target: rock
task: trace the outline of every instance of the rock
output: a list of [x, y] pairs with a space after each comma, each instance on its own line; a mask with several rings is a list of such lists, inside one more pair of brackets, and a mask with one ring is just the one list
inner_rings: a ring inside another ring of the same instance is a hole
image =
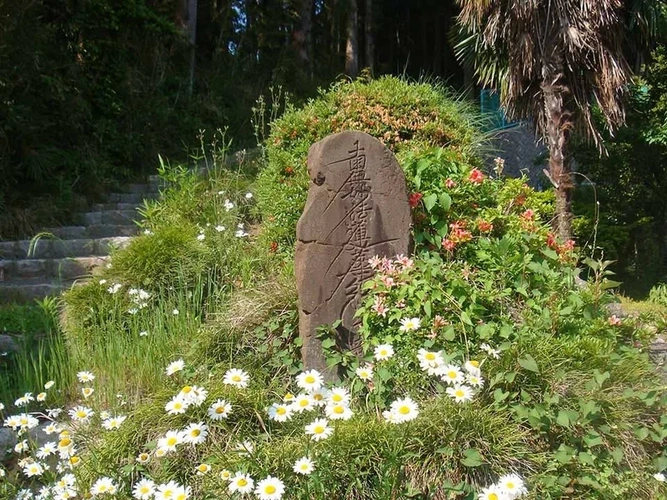
[[[368, 261], [372, 256], [391, 257], [409, 252], [411, 215], [404, 173], [392, 153], [381, 143], [370, 135], [360, 132], [343, 132], [328, 137], [311, 146], [308, 156], [308, 168], [311, 181], [306, 206], [297, 226], [295, 270], [299, 295], [300, 331], [304, 364], [306, 368], [327, 372], [321, 341], [316, 338], [316, 328], [341, 320], [336, 341], [343, 348], [359, 352], [359, 340], [356, 334], [357, 321], [354, 316], [361, 297], [361, 284], [374, 275]], [[333, 379], [336, 375], [328, 373], [326, 378]]]
[[16, 433], [12, 429], [0, 427], [0, 461], [6, 459], [10, 452], [12, 452], [14, 447], [17, 443]]
[[19, 352], [19, 347], [15, 339], [11, 335], [5, 334], [0, 334], [0, 354], [5, 353]]

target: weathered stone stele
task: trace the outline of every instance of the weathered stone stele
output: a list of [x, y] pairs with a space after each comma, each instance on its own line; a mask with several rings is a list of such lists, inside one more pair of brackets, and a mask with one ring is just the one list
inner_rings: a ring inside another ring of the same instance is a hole
[[411, 216], [404, 173], [392, 153], [379, 141], [366, 133], [350, 131], [329, 136], [311, 146], [308, 156], [308, 170], [311, 181], [306, 206], [297, 226], [295, 269], [299, 299], [299, 326], [302, 343], [302, 357], [306, 368], [319, 370], [329, 379], [336, 377], [326, 367], [321, 342], [317, 337], [316, 328], [342, 320], [335, 340], [340, 347], [359, 353], [359, 340], [356, 334], [358, 321], [354, 316], [360, 302], [362, 283], [374, 274], [367, 260], [376, 255], [387, 258], [409, 253]]

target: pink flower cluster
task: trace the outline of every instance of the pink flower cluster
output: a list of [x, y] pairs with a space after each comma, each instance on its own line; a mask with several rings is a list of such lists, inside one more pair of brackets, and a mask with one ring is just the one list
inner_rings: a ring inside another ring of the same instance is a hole
[[[414, 267], [414, 261], [408, 257], [399, 254], [395, 259], [390, 259], [383, 257], [375, 256], [368, 261], [369, 265], [377, 272], [377, 277], [386, 289], [390, 289], [394, 286], [401, 283], [401, 273]], [[386, 301], [386, 296], [383, 294], [377, 294], [374, 299], [372, 310], [379, 315], [385, 318], [388, 311], [388, 307]], [[399, 302], [394, 306], [401, 308], [405, 307], [405, 304]]]

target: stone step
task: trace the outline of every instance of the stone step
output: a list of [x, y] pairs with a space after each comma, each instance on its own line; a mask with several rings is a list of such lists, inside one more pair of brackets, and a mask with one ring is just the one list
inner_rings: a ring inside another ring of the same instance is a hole
[[58, 295], [63, 291], [71, 287], [74, 282], [66, 282], [58, 280], [45, 281], [43, 278], [22, 278], [22, 279], [0, 282], [0, 303], [32, 302], [35, 299], [41, 299], [47, 296]]
[[91, 205], [91, 212], [108, 211], [114, 211], [118, 210], [125, 211], [135, 211], [139, 209], [143, 205], [139, 205], [131, 203], [96, 203]]
[[0, 258], [6, 260], [29, 259], [58, 259], [72, 257], [104, 256], [109, 254], [112, 247], [124, 247], [132, 239], [128, 236], [106, 237], [62, 240], [42, 238], [31, 247], [31, 241], [27, 240], [7, 242], [0, 242]]
[[105, 211], [99, 211], [87, 212], [79, 214], [77, 218], [79, 223], [82, 225], [90, 226], [95, 225], [131, 225], [136, 220], [140, 218], [135, 210], [107, 210]]
[[32, 259], [0, 260], [0, 281], [8, 281], [29, 278], [56, 278], [62, 281], [71, 281], [77, 279], [84, 278], [91, 275], [95, 269], [103, 267], [110, 258], [107, 256], [94, 256], [90, 257], [83, 257], [52, 259]]
[[142, 204], [144, 199], [154, 200], [159, 198], [159, 192], [150, 192], [148, 193], [110, 193], [107, 198], [109, 203], [125, 203], [138, 205]]
[[62, 240], [85, 239], [108, 238], [118, 236], [132, 236], [138, 234], [139, 227], [135, 225], [98, 224], [87, 226], [67, 226], [52, 228], [47, 228], [43, 231], [50, 234], [53, 238]]

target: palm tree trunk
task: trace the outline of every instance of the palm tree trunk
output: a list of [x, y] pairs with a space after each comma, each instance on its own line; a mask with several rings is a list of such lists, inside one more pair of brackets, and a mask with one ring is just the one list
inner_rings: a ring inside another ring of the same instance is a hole
[[564, 107], [564, 96], [567, 92], [566, 87], [562, 86], [559, 81], [562, 73], [558, 71], [559, 63], [550, 63], [544, 65], [542, 86], [546, 116], [547, 144], [549, 152], [549, 173], [555, 188], [556, 201], [554, 227], [557, 234], [563, 241], [570, 239], [572, 234], [572, 224], [571, 201], [573, 185], [571, 171], [571, 160], [568, 154], [567, 148], [569, 144], [569, 132], [571, 128], [571, 114]]

